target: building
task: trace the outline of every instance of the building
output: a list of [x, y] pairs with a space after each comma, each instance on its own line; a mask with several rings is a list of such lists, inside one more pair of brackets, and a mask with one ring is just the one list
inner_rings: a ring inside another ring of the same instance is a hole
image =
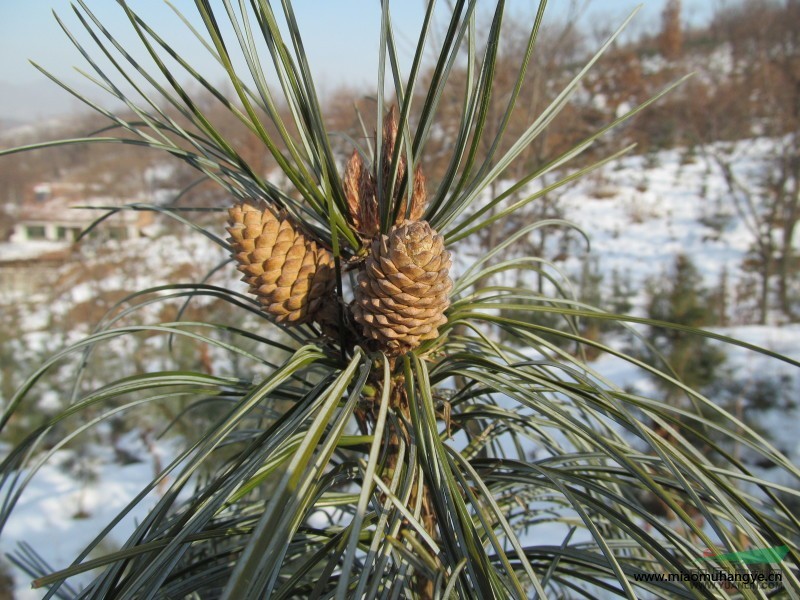
[[[12, 231], [8, 240], [0, 242], [0, 301], [9, 301], [22, 295], [29, 296], [38, 293], [37, 285], [73, 257], [74, 244], [80, 235], [98, 219], [110, 212], [106, 207], [121, 206], [127, 202], [118, 199], [92, 195], [84, 185], [67, 182], [54, 183], [42, 183], [35, 185], [16, 212]], [[153, 221], [151, 213], [124, 210], [111, 215], [90, 233], [90, 237], [103, 237], [107, 239], [124, 240], [139, 237], [144, 227]]]
[[[98, 197], [84, 198], [84, 185], [65, 183], [55, 184], [44, 183], [34, 186], [31, 196], [22, 204], [9, 242], [23, 244], [27, 242], [41, 241], [71, 243], [78, 239], [79, 235], [97, 219], [109, 211], [100, 209], [83, 208], [93, 206], [119, 206], [124, 204], [117, 199]], [[139, 237], [142, 224], [142, 213], [127, 211], [120, 211], [105, 221], [100, 232], [112, 239], [124, 240]]]

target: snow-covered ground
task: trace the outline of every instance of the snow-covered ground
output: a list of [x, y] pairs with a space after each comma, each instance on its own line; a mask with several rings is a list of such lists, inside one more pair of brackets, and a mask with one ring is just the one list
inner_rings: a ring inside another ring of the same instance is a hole
[[[753, 237], [732, 208], [724, 179], [718, 168], [701, 154], [687, 159], [687, 152], [672, 150], [649, 156], [626, 156], [568, 189], [558, 200], [567, 219], [581, 227], [591, 238], [592, 251], [607, 287], [612, 271], [628, 277], [632, 288], [639, 290], [647, 279], [664, 275], [679, 252], [691, 256], [709, 288], [718, 285], [724, 269], [732, 289], [743, 276], [741, 266]], [[108, 453], [93, 452], [93, 477], [82, 479], [65, 467], [72, 457], [61, 452], [33, 478], [0, 540], [0, 551], [10, 552], [23, 540], [36, 548], [54, 569], [63, 568], [154, 474], [151, 455], [138, 449], [142, 462], [119, 467]], [[100, 281], [76, 281], [52, 302], [35, 304], [25, 315], [30, 342], [45, 345], [48, 314], [68, 314], [73, 304], [91, 301], [99, 292], [117, 289], [135, 290], [169, 280], [170, 274], [184, 268], [200, 268], [200, 276], [224, 259], [224, 253], [198, 234], [177, 238], [169, 235], [153, 240], [138, 240], [116, 247], [114, 253], [125, 252], [119, 272], [112, 272]], [[718, 331], [800, 360], [800, 326], [737, 326]], [[728, 349], [727, 367], [742, 377], [773, 377], [798, 394], [800, 386], [797, 369], [740, 349]], [[768, 430], [775, 444], [796, 462], [800, 461], [800, 443], [796, 428], [798, 408], [789, 408], [792, 418], [776, 410], [760, 415], [762, 429]], [[642, 372], [616, 359], [602, 357], [592, 367], [618, 386], [650, 386]], [[771, 140], [752, 140], [730, 150], [742, 172], [753, 171], [770, 148]], [[120, 543], [147, 506], [143, 506], [114, 531], [110, 541]], [[28, 590], [27, 577], [15, 571], [17, 598], [41, 598], [41, 592]], [[245, 291], [233, 267], [211, 281]], [[573, 255], [561, 264], [572, 275], [580, 272], [581, 259]], [[82, 326], [62, 341], [71, 342], [89, 332]], [[634, 312], [642, 312], [643, 296], [634, 297]], [[170, 447], [156, 445], [157, 451], [170, 456]], [[103, 260], [104, 249], [98, 249], [94, 258]], [[715, 219], [722, 225], [716, 229], [708, 225]], [[65, 282], [77, 275], [66, 271]]]
[[[57, 451], [36, 474], [19, 498], [13, 515], [3, 532], [0, 547], [4, 553], [18, 551], [18, 543], [25, 543], [35, 550], [52, 569], [66, 568], [154, 477], [175, 455], [175, 442], [145, 443], [137, 434], [130, 434], [116, 446], [128, 455], [129, 464], [120, 465], [109, 448], [87, 447], [81, 457], [68, 450]], [[160, 489], [155, 489], [113, 528], [99, 547], [101, 553], [120, 548], [158, 499]], [[31, 588], [30, 577], [20, 570], [12, 568], [15, 584], [15, 599], [30, 600], [44, 597], [44, 591]], [[81, 583], [91, 579], [91, 572], [69, 580], [79, 590]]]
[[5, 261], [10, 261], [24, 259], [33, 259], [49, 253], [61, 252], [69, 248], [69, 243], [40, 240], [35, 241], [17, 242], [0, 242], [0, 257]]
[[[591, 239], [591, 254], [597, 257], [600, 272], [607, 275], [614, 270], [630, 274], [634, 287], [638, 289], [646, 278], [656, 276], [668, 268], [677, 254], [682, 253], [692, 258], [708, 286], [716, 285], [724, 268], [732, 278], [736, 280], [743, 259], [753, 241], [753, 236], [737, 214], [722, 173], [713, 159], [698, 151], [689, 156], [685, 150], [669, 150], [650, 156], [626, 156], [577, 183], [560, 200], [568, 219], [582, 228]], [[733, 157], [736, 171], [755, 179], [762, 162], [774, 144], [773, 140], [757, 139], [741, 142], [731, 149], [725, 148], [725, 153]], [[718, 229], [711, 226], [712, 222], [719, 223]], [[710, 150], [720, 151], [721, 146]]]

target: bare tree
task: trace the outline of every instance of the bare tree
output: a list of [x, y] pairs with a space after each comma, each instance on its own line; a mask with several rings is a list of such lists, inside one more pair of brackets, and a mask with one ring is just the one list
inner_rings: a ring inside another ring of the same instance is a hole
[[[791, 290], [798, 273], [795, 237], [800, 211], [800, 81], [800, 32], [796, 26], [800, 19], [800, 0], [778, 3], [761, 0], [752, 0], [717, 17], [714, 24], [718, 37], [730, 46], [733, 63], [726, 87], [716, 89], [715, 98], [726, 94], [735, 105], [735, 113], [743, 116], [739, 121], [740, 137], [759, 136], [772, 139], [767, 155], [758, 157], [758, 169], [747, 172], [738, 163], [734, 154], [717, 149], [712, 152], [714, 160], [723, 173], [734, 205], [753, 236], [753, 248], [760, 270], [760, 321], [765, 323], [769, 309], [772, 279], [776, 287], [777, 305], [787, 319], [798, 319], [797, 299]], [[734, 126], [728, 114], [726, 128]], [[716, 114], [713, 118], [726, 119], [725, 115]]]

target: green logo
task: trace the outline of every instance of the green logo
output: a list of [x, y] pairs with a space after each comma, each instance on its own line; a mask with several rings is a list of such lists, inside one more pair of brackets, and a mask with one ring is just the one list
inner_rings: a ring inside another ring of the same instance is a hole
[[747, 564], [774, 563], [779, 562], [788, 554], [789, 550], [788, 546], [783, 545], [764, 549], [758, 549], [736, 552], [720, 554], [713, 554], [717, 550], [708, 549], [704, 552], [701, 560], [712, 560], [736, 562]]

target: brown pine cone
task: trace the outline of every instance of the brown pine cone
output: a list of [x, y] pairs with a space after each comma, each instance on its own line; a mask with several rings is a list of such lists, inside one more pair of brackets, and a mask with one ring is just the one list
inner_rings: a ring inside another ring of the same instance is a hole
[[334, 260], [330, 252], [309, 239], [286, 218], [278, 218], [268, 209], [261, 210], [247, 203], [236, 203], [229, 211], [229, 224], [227, 228], [238, 268], [244, 275], [242, 279], [250, 286], [250, 292], [257, 296], [263, 310], [273, 316], [277, 322], [286, 325], [294, 325], [312, 321], [323, 303], [323, 299], [331, 293], [335, 285]]
[[[351, 223], [356, 231], [365, 239], [370, 239], [378, 235], [380, 227], [376, 185], [377, 177], [375, 172], [367, 167], [358, 152], [354, 151], [345, 168], [343, 176], [343, 185]], [[416, 168], [410, 184], [412, 188], [411, 208], [407, 216], [408, 197], [406, 192], [400, 200], [400, 183], [406, 172], [407, 164], [405, 154], [401, 152], [394, 191], [394, 202], [400, 201], [400, 206], [395, 224], [400, 224], [407, 218], [415, 222], [422, 217], [427, 203], [426, 182], [420, 166]], [[377, 162], [382, 170], [382, 182], [388, 181], [391, 175], [391, 159], [397, 138], [398, 124], [396, 110], [393, 106], [384, 121], [381, 154]]]
[[453, 285], [449, 275], [451, 263], [450, 253], [445, 250], [442, 236], [437, 234], [426, 221], [406, 221], [393, 227], [388, 236], [382, 235], [374, 240], [364, 268], [359, 274], [353, 311], [354, 318], [361, 326], [364, 336], [377, 342], [377, 347], [390, 356], [399, 356], [419, 346], [424, 341], [438, 336], [438, 328], [447, 321], [444, 312], [449, 305], [449, 293]]

